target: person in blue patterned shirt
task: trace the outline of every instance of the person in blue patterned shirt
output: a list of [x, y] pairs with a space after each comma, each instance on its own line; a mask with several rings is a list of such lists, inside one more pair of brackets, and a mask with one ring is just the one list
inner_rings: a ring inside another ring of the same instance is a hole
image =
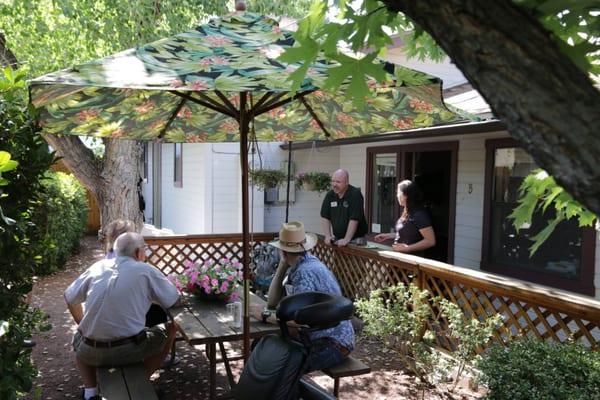
[[[330, 294], [341, 295], [341, 289], [334, 275], [319, 259], [307, 252], [316, 245], [317, 241], [316, 235], [305, 232], [303, 223], [299, 221], [293, 221], [282, 225], [278, 239], [270, 244], [280, 249], [282, 260], [269, 289], [269, 304], [277, 304], [281, 298], [284, 289], [287, 295], [312, 291], [324, 292]], [[351, 321], [345, 320], [335, 327], [310, 333], [311, 349], [308, 361], [308, 371], [325, 369], [337, 364], [345, 359], [354, 348], [355, 338]]]

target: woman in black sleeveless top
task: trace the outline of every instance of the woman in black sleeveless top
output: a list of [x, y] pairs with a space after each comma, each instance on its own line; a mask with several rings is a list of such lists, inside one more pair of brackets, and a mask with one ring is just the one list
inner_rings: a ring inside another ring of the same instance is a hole
[[416, 184], [407, 179], [398, 184], [397, 189], [397, 199], [403, 211], [395, 226], [395, 233], [386, 233], [378, 234], [374, 239], [378, 242], [382, 242], [388, 239], [394, 239], [393, 250], [404, 253], [419, 253], [426, 249], [434, 246], [436, 242], [435, 236], [430, 217], [423, 205], [423, 196], [421, 191]]

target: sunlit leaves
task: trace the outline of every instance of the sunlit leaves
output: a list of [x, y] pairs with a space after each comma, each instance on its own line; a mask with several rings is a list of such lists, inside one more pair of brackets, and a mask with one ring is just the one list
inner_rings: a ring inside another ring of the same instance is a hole
[[[12, 50], [21, 64], [28, 72], [28, 76], [32, 77], [112, 54], [116, 52], [189, 30], [212, 15], [221, 15], [231, 11], [228, 7], [228, 2], [216, 0], [140, 0], [133, 2], [117, 2], [110, 0], [40, 0], [36, 1], [22, 0], [0, 2], [0, 27], [4, 28], [8, 48]], [[249, 11], [278, 16], [285, 15], [298, 18], [304, 17], [312, 1], [300, 0], [292, 2], [281, 2], [269, 0], [254, 0]]]
[[530, 224], [535, 212], [545, 212], [551, 207], [555, 213], [555, 217], [549, 222], [547, 226], [531, 238], [533, 243], [530, 249], [530, 254], [533, 255], [554, 230], [559, 223], [576, 217], [581, 227], [588, 226], [592, 226], [597, 217], [572, 198], [563, 188], [557, 185], [554, 179], [542, 170], [535, 170], [525, 178], [519, 189], [520, 197], [518, 201], [519, 204], [508, 217], [513, 220], [513, 225], [517, 231], [522, 227]]
[[600, 76], [600, 19], [598, 15], [600, 8], [598, 0], [515, 0], [516, 3], [521, 5], [534, 15], [546, 28], [554, 34], [561, 49], [580, 69]]

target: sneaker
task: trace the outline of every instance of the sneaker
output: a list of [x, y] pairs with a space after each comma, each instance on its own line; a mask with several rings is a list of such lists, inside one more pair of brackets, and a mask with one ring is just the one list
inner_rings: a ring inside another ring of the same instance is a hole
[[[103, 399], [100, 395], [96, 395], [94, 396], [87, 400], [103, 400]], [[85, 394], [84, 389], [82, 389], [81, 394], [81, 398], [82, 400], [86, 400], [85, 397], [84, 392]]]
[[176, 356], [173, 358], [169, 357], [164, 359], [161, 365], [161, 368], [164, 369], [177, 365], [181, 362], [181, 358], [177, 356]]

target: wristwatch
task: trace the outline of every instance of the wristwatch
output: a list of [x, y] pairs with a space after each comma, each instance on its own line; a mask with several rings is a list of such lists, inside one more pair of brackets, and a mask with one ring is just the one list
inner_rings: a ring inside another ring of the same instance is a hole
[[265, 307], [262, 312], [261, 314], [262, 322], [265, 323], [266, 323], [268, 319], [271, 315], [275, 314], [276, 310], [272, 309], [269, 309]]

